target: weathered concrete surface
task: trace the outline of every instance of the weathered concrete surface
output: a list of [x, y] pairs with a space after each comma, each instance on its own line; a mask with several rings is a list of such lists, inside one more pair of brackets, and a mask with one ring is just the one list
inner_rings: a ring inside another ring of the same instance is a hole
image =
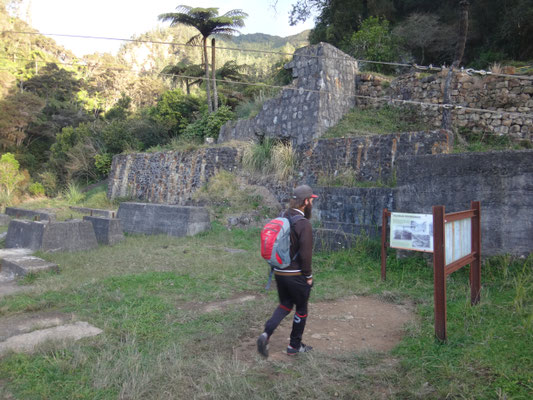
[[41, 329], [31, 332], [9, 337], [8, 339], [0, 343], [0, 357], [10, 352], [21, 352], [28, 353], [34, 351], [36, 347], [47, 342], [58, 342], [61, 344], [70, 341], [76, 341], [88, 337], [96, 336], [103, 332], [101, 329], [95, 327], [84, 321], [79, 321], [74, 323], [45, 329]]
[[0, 212], [0, 226], [7, 225], [8, 225], [11, 219], [11, 217], [10, 216], [6, 214], [1, 214]]
[[115, 210], [109, 210], [90, 208], [80, 207], [70, 206], [69, 208], [73, 210], [84, 214], [88, 214], [91, 216], [103, 217], [108, 218], [115, 218], [117, 211]]
[[118, 217], [121, 221], [124, 232], [146, 234], [164, 234], [177, 237], [193, 235], [210, 229], [210, 219], [208, 210], [202, 207], [182, 206], [126, 202], [120, 204], [118, 212]]
[[49, 270], [53, 270], [58, 271], [58, 265], [53, 263], [48, 262], [40, 258], [33, 256], [26, 255], [26, 256], [9, 257], [1, 259], [1, 268], [2, 272], [10, 273], [16, 276], [23, 276], [29, 273], [35, 273]]
[[58, 326], [70, 322], [72, 319], [72, 315], [58, 312], [48, 311], [49, 312], [26, 313], [0, 318], [0, 342], [2, 342], [13, 336], [28, 333], [34, 330]]
[[5, 212], [8, 215], [18, 219], [23, 218], [35, 219], [36, 218], [41, 221], [55, 221], [56, 217], [55, 213], [54, 213], [49, 210], [43, 209], [39, 209], [33, 210], [11, 207], [6, 207]]
[[20, 256], [30, 255], [33, 254], [34, 250], [27, 248], [7, 248], [5, 249], [0, 249], [0, 260], [7, 257]]
[[72, 220], [61, 222], [52, 222], [13, 220], [10, 223], [6, 240], [5, 248], [29, 248], [33, 250], [39, 250], [52, 252], [59, 251], [70, 251], [87, 250], [97, 247], [96, 237], [91, 223], [87, 221], [77, 220]]
[[507, 253], [521, 255], [533, 252], [533, 150], [478, 153], [470, 153], [412, 157], [398, 160], [398, 183], [394, 211], [402, 212], [431, 213], [433, 205], [444, 205], [447, 212], [459, 211], [470, 208], [470, 202], [477, 200], [481, 202], [482, 228], [482, 254], [489, 255]]
[[5, 245], [6, 248], [26, 248], [34, 250], [37, 250], [41, 248], [43, 239], [44, 232], [48, 223], [44, 221], [34, 221], [20, 220], [14, 219], [9, 224]]
[[114, 218], [101, 217], [93, 216], [84, 216], [82, 220], [91, 222], [96, 236], [97, 242], [104, 245], [112, 245], [124, 240], [124, 236], [122, 228], [120, 219]]
[[357, 239], [356, 235], [337, 230], [329, 229], [319, 228], [313, 230], [313, 251], [335, 251], [347, 249], [355, 246]]
[[394, 189], [390, 188], [358, 188], [336, 187], [317, 187], [313, 189], [319, 197], [314, 203], [313, 212], [320, 221], [323, 228], [350, 233], [357, 235], [364, 234], [375, 237], [379, 234], [380, 230], [383, 208], [392, 209], [394, 202]]

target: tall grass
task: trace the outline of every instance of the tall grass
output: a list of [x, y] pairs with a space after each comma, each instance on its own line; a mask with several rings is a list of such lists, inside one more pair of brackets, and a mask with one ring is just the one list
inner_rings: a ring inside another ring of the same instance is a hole
[[[287, 361], [262, 361], [253, 351], [246, 360], [235, 359], [233, 349], [256, 337], [277, 300], [276, 293], [262, 291], [268, 271], [258, 252], [258, 229], [230, 231], [215, 223], [211, 231], [194, 237], [181, 238], [131, 235], [115, 246], [74, 253], [37, 254], [61, 266], [61, 274], [38, 274], [32, 283], [34, 291], [0, 299], [0, 317], [44, 310], [69, 313], [105, 330], [102, 335], [58, 348], [54, 345], [44, 346], [34, 355], [8, 355], [0, 360], [0, 394], [19, 399], [164, 399], [187, 398], [232, 399], [288, 399], [296, 396], [313, 399], [372, 399], [381, 398], [404, 399], [529, 399], [533, 390], [532, 329], [530, 324], [533, 296], [531, 285], [533, 256], [523, 260], [503, 256], [487, 260], [483, 265], [481, 303], [473, 308], [469, 303], [468, 269], [464, 268], [451, 275], [447, 281], [448, 341], [445, 345], [435, 341], [433, 331], [433, 273], [422, 257], [395, 259], [393, 250], [389, 250], [387, 282], [379, 280], [379, 243], [361, 238], [353, 249], [334, 253], [317, 253], [313, 259], [315, 282], [311, 302], [332, 300], [355, 295], [373, 295], [399, 303], [414, 304], [418, 318], [407, 330], [407, 335], [392, 353], [353, 352], [335, 353], [315, 349], [315, 353]], [[256, 300], [208, 314], [198, 312], [204, 302], [228, 299], [243, 293], [255, 293]], [[241, 253], [226, 252], [227, 247], [242, 249]]]
[[296, 156], [291, 145], [293, 144], [266, 138], [261, 143], [251, 144], [245, 148], [243, 155], [243, 167], [250, 172], [263, 175], [274, 175], [278, 180], [287, 181], [294, 173], [297, 162]]
[[82, 202], [85, 198], [85, 196], [80, 187], [80, 186], [75, 183], [69, 183], [67, 187], [63, 192], [63, 196], [66, 201], [69, 205], [76, 205]]

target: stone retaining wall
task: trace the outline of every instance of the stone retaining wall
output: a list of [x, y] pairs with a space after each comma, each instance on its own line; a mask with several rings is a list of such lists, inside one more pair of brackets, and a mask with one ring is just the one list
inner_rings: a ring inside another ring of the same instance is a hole
[[[526, 140], [533, 141], [533, 84], [531, 80], [519, 79], [511, 77], [487, 76], [471, 76], [463, 72], [455, 72], [451, 87], [451, 99], [453, 104], [473, 108], [522, 113], [530, 115], [526, 117], [501, 113], [480, 112], [461, 109], [452, 111], [452, 124], [456, 127], [466, 127], [475, 132], [486, 132], [502, 136], [507, 134], [515, 141]], [[362, 74], [357, 77], [357, 95], [377, 97], [391, 97], [395, 99], [416, 101], [434, 104], [443, 104], [443, 91], [446, 72], [437, 74], [429, 74], [413, 73], [405, 75], [391, 81], [372, 74]], [[442, 108], [430, 107], [423, 108], [414, 104], [417, 111], [424, 121], [435, 127], [440, 127], [442, 120]], [[364, 108], [381, 107], [385, 102], [371, 99], [357, 98], [357, 108]]]
[[394, 178], [395, 163], [398, 157], [425, 154], [433, 154], [446, 153], [451, 150], [453, 143], [452, 135], [445, 131], [434, 131], [432, 132], [418, 132], [343, 138], [317, 140], [308, 145], [299, 148], [298, 152], [302, 159], [300, 170], [307, 184], [314, 185], [318, 182], [320, 177], [328, 179], [347, 171], [351, 171], [355, 174], [358, 181], [391, 182]]
[[218, 171], [222, 169], [232, 171], [236, 169], [240, 162], [241, 155], [238, 149], [227, 147], [215, 147], [211, 148], [203, 148], [192, 151], [173, 151], [153, 153], [143, 153], [114, 155], [109, 177], [108, 196], [111, 199], [118, 197], [135, 198], [155, 203], [178, 204], [183, 204], [191, 198], [192, 193]]
[[400, 158], [397, 162], [397, 188], [316, 188], [319, 197], [315, 203], [315, 215], [320, 220], [323, 227], [358, 234], [364, 232], [375, 238], [380, 231], [382, 209], [387, 208], [391, 211], [431, 214], [433, 205], [444, 205], [447, 213], [469, 209], [471, 201], [480, 200], [482, 210], [482, 254], [487, 255], [506, 253], [517, 255], [523, 255], [533, 252], [533, 150], [521, 151], [428, 155], [422, 155]]
[[234, 139], [241, 140], [257, 139], [259, 137], [272, 137], [286, 139], [295, 144], [306, 143], [322, 136], [325, 131], [336, 124], [355, 104], [355, 79], [358, 69], [356, 60], [327, 43], [319, 44], [302, 48], [295, 51], [293, 60], [286, 65], [285, 69], [291, 69], [294, 80], [292, 84], [284, 88], [281, 94], [275, 98], [265, 101], [262, 109], [257, 116], [248, 120], [241, 120], [236, 122], [229, 122], [222, 127], [218, 139], [219, 143]]

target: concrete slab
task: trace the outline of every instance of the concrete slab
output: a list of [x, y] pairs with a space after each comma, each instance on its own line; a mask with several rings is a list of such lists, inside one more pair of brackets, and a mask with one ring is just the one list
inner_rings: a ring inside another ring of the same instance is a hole
[[102, 330], [91, 325], [87, 322], [79, 321], [74, 323], [43, 329], [36, 330], [32, 332], [13, 336], [0, 343], [0, 357], [10, 352], [17, 352], [30, 353], [35, 350], [38, 346], [48, 342], [63, 344], [69, 341], [76, 341], [83, 338], [95, 336], [101, 334]]
[[30, 273], [35, 273], [44, 271], [53, 270], [58, 271], [58, 265], [44, 260], [40, 258], [33, 256], [20, 256], [16, 257], [11, 257], [5, 258], [1, 260], [1, 270], [9, 274], [10, 272], [16, 276], [24, 276]]
[[0, 260], [4, 258], [16, 256], [20, 256], [29, 255], [33, 254], [34, 250], [27, 248], [10, 248], [6, 249], [0, 249]]
[[69, 208], [73, 210], [84, 214], [88, 214], [90, 216], [94, 216], [108, 218], [115, 218], [117, 214], [117, 210], [109, 210], [90, 208], [80, 207], [70, 206]]
[[20, 208], [10, 207], [6, 207], [5, 214], [17, 219], [23, 218], [32, 219], [32, 220], [36, 218], [41, 221], [56, 221], [56, 214], [50, 210], [44, 209], [40, 209], [32, 210]]
[[28, 248], [34, 250], [40, 249], [45, 229], [48, 222], [38, 221], [32, 221], [13, 219], [15, 220], [10, 221], [6, 238], [5, 245], [6, 248]]
[[93, 227], [91, 223], [87, 221], [77, 220], [72, 220], [61, 222], [49, 222], [17, 220], [12, 220], [9, 225], [5, 246], [7, 248], [29, 248], [33, 250], [40, 250], [49, 252], [62, 251], [71, 251], [86, 250], [94, 248], [98, 245]]
[[194, 235], [210, 229], [210, 219], [208, 210], [203, 207], [155, 204], [129, 202], [125, 202], [120, 204], [117, 217], [120, 219], [124, 232], [146, 234], [150, 235], [155, 234], [163, 234], [180, 237]]
[[[0, 280], [0, 298], [1, 298], [23, 292], [32, 290], [33, 286], [23, 286], [19, 285], [13, 280], [14, 278], [8, 281], [4, 281]], [[0, 278], [2, 275], [4, 274], [0, 274]]]
[[6, 214], [4, 214], [0, 213], [0, 226], [8, 225], [11, 219], [11, 217]]
[[124, 236], [120, 220], [116, 218], [109, 218], [93, 216], [84, 216], [82, 220], [91, 222], [96, 236], [97, 242], [104, 245], [112, 245], [124, 240]]
[[38, 329], [42, 329], [59, 326], [71, 322], [73, 315], [51, 311], [49, 312], [42, 312], [18, 314], [6, 317], [0, 319], [0, 342], [4, 341], [13, 336], [31, 332]]

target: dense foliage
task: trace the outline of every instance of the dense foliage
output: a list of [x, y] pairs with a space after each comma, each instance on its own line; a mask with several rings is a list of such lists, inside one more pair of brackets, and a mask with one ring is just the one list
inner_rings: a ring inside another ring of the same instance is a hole
[[[427, 64], [451, 63], [458, 33], [460, 0], [445, 0], [441, 1], [427, 0], [379, 0], [375, 1], [357, 0], [296, 0], [290, 17], [293, 23], [309, 18], [312, 10], [317, 11], [316, 25], [309, 38], [312, 43], [328, 42], [344, 50], [350, 50], [350, 41], [354, 34], [364, 28], [364, 23], [370, 16], [389, 20], [394, 33], [402, 41], [403, 55], [404, 59]], [[533, 58], [533, 46], [530, 39], [533, 35], [533, 3], [529, 0], [469, 0], [469, 25], [464, 62], [473, 66], [486, 68], [491, 63], [507, 59], [526, 60]], [[368, 59], [373, 54], [367, 54]]]

